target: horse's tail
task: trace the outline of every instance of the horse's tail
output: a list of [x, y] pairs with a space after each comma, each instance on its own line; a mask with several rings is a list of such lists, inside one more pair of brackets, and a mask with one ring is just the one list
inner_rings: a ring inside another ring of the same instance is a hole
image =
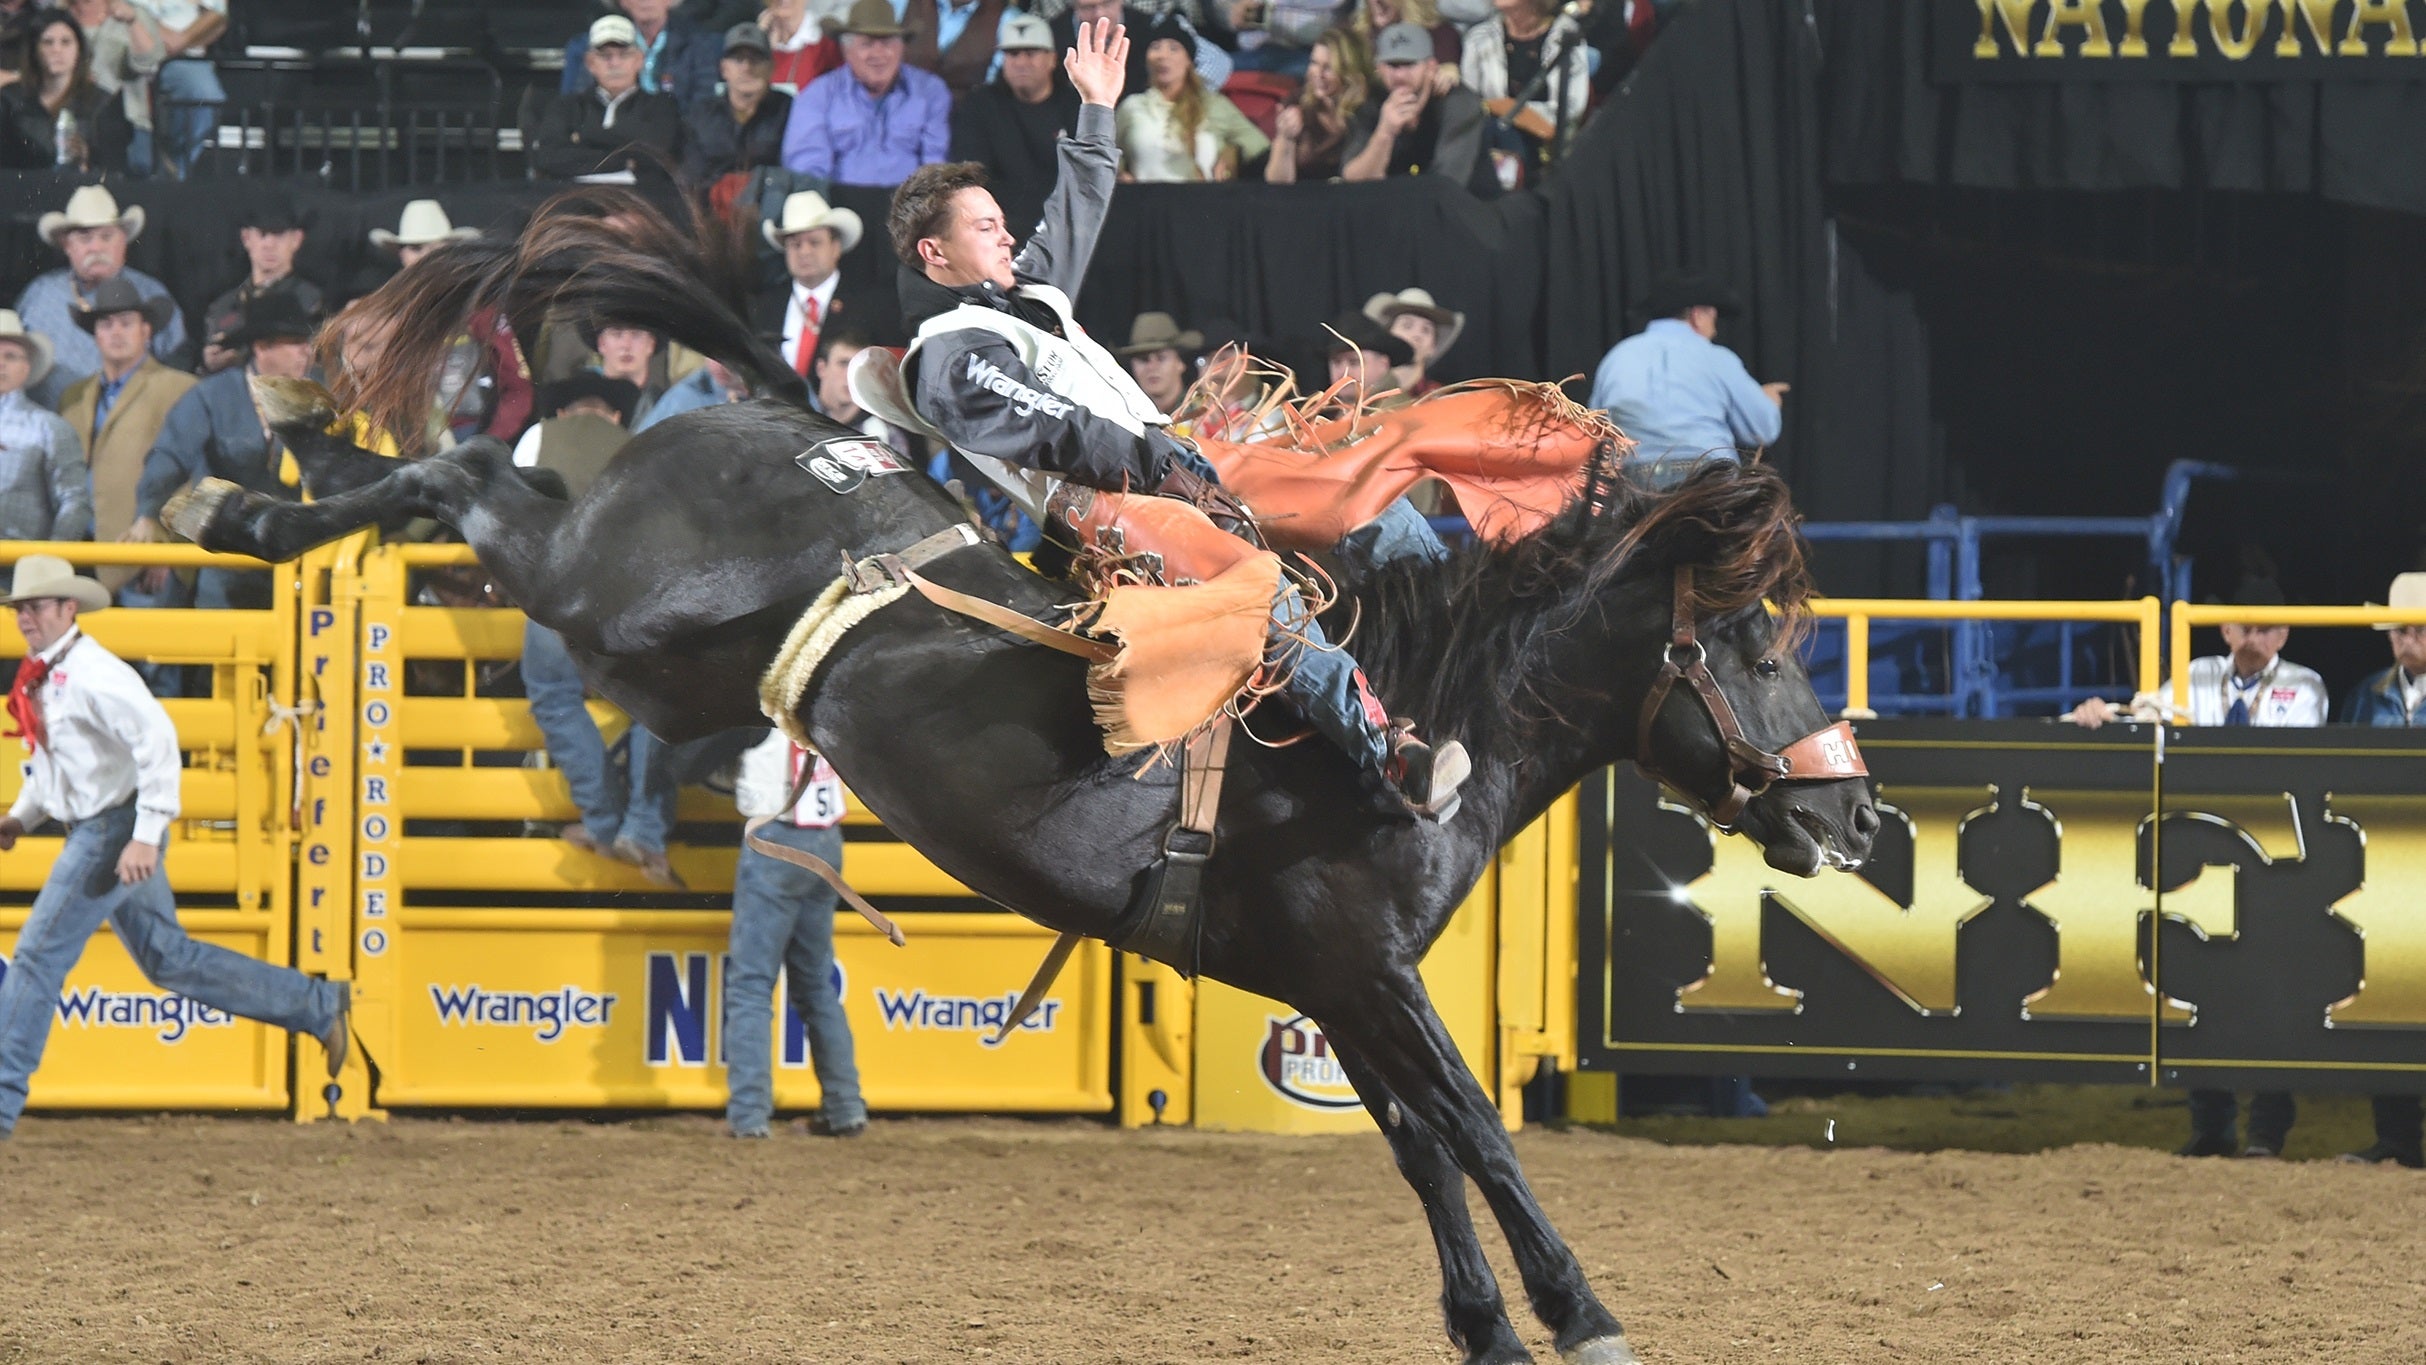
[[689, 207], [680, 226], [644, 199], [628, 191], [584, 189], [557, 196], [542, 205], [518, 240], [480, 238], [444, 245], [338, 315], [321, 336], [326, 372], [339, 376], [337, 398], [405, 440], [421, 432], [446, 354], [476, 316], [491, 310], [510, 323], [518, 342], [528, 346], [550, 322], [641, 327], [670, 337], [749, 376], [755, 391], [803, 405], [808, 398], [804, 383], [771, 345], [755, 336], [737, 308], [751, 262], [742, 230]]

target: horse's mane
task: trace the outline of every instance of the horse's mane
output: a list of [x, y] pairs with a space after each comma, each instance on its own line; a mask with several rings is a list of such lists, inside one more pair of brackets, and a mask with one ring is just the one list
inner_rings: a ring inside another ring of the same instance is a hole
[[508, 321], [526, 354], [550, 322], [643, 327], [672, 338], [751, 377], [756, 391], [804, 405], [805, 384], [767, 343], [753, 335], [742, 313], [752, 259], [742, 227], [686, 206], [681, 224], [629, 189], [583, 188], [558, 195], [541, 205], [520, 237], [485, 236], [443, 245], [343, 311], [319, 335], [322, 361], [342, 408], [360, 411], [412, 451], [420, 439], [442, 363], [471, 318], [492, 309]]
[[1479, 752], [1525, 753], [1524, 739], [1545, 724], [1577, 725], [1589, 706], [1607, 701], [1596, 680], [1556, 677], [1555, 652], [1561, 637], [1600, 610], [1605, 590], [1625, 576], [1660, 573], [1660, 631], [1645, 641], [1646, 652], [1666, 642], [1667, 573], [1680, 563], [1694, 566], [1693, 606], [1702, 618], [1727, 616], [1765, 601], [1779, 608], [1777, 648], [1798, 644], [1812, 585], [1786, 482], [1767, 466], [1707, 460], [1670, 492], [1647, 490], [1618, 475], [1595, 474], [1583, 497], [1543, 530], [1503, 549], [1477, 544], [1440, 562], [1402, 561], [1383, 567], [1357, 587], [1364, 614], [1351, 648], [1394, 710], [1413, 716], [1423, 732], [1458, 738]]

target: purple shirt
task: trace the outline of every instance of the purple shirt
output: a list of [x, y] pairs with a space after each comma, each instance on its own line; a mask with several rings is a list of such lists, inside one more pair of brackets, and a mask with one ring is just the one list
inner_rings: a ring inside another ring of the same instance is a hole
[[793, 172], [822, 176], [835, 183], [874, 186], [897, 186], [921, 166], [948, 160], [951, 94], [943, 79], [905, 64], [882, 99], [874, 99], [845, 66], [813, 80], [794, 100], [782, 143], [782, 163]]

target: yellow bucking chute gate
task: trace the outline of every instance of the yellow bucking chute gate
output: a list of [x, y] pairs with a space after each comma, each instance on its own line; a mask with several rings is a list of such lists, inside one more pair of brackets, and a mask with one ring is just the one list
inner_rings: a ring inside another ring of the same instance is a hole
[[[200, 939], [353, 984], [357, 1049], [331, 1093], [316, 1043], [197, 1007], [148, 983], [105, 928], [70, 975], [30, 1102], [46, 1109], [244, 1109], [360, 1119], [391, 1107], [721, 1110], [726, 1094], [721, 1058], [723, 965], [739, 823], [728, 794], [685, 788], [672, 860], [693, 893], [660, 893], [631, 868], [551, 837], [578, 814], [524, 700], [491, 693], [522, 651], [523, 616], [510, 608], [448, 606], [443, 573], [476, 563], [462, 546], [378, 545], [367, 533], [280, 567], [173, 546], [0, 544], [0, 561], [51, 552], [78, 564], [256, 568], [273, 576], [269, 610], [108, 610], [89, 619], [90, 634], [124, 658], [181, 676], [184, 696], [165, 702], [186, 753], [182, 806], [165, 859], [185, 927]], [[989, 1041], [1053, 935], [967, 892], [852, 804], [843, 873], [901, 920], [910, 942], [895, 949], [854, 915], [836, 918], [837, 972], [868, 1104], [880, 1111], [1117, 1113], [1122, 1122], [1309, 1133], [1370, 1126], [1316, 1027], [1285, 1006], [1088, 942], [1037, 1014], [999, 1046]], [[1516, 1124], [1520, 1090], [1544, 1064], [1573, 1069], [1576, 812], [1572, 796], [1508, 845], [1424, 964], [1428, 987], [1466, 1058]], [[52, 836], [0, 857], [0, 958], [12, 947], [59, 843]], [[776, 1101], [789, 1110], [817, 1103], [804, 1026], [776, 1001]], [[0, 622], [0, 654], [23, 653], [12, 623]], [[624, 723], [612, 706], [591, 704], [610, 736]]]

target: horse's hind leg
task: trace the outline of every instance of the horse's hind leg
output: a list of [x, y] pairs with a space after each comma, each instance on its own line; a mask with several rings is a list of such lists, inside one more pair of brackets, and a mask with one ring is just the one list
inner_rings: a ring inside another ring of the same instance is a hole
[[1596, 1298], [1570, 1249], [1554, 1230], [1529, 1189], [1496, 1108], [1469, 1071], [1412, 969], [1384, 974], [1359, 989], [1341, 1008], [1313, 1011], [1333, 1043], [1370, 1069], [1409, 1117], [1429, 1128], [1483, 1193], [1508, 1242], [1536, 1316], [1550, 1328], [1566, 1365], [1632, 1365], [1636, 1360], [1616, 1319]]
[[1507, 1318], [1501, 1291], [1477, 1237], [1465, 1201], [1465, 1176], [1438, 1135], [1402, 1107], [1354, 1049], [1344, 1046], [1326, 1025], [1335, 1054], [1364, 1104], [1388, 1139], [1399, 1169], [1421, 1201], [1434, 1238], [1443, 1276], [1442, 1306], [1449, 1337], [1465, 1353], [1468, 1365], [1501, 1365], [1533, 1359]]

